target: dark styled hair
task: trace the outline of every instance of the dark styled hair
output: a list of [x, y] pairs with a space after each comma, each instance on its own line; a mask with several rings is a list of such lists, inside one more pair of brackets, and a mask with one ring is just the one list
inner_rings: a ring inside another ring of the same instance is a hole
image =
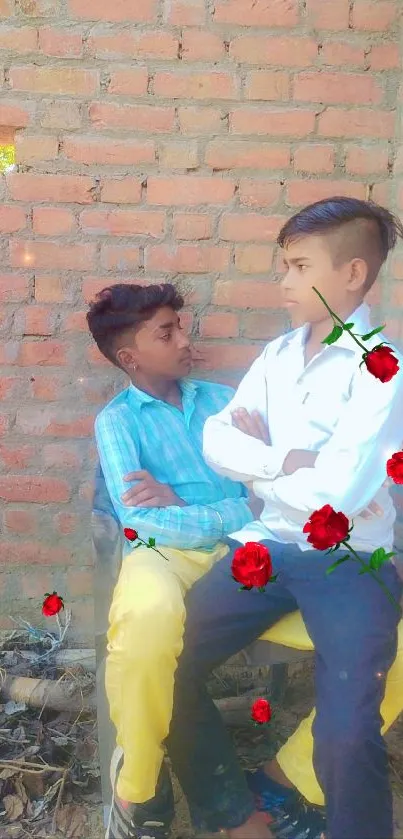
[[322, 235], [328, 239], [333, 261], [336, 266], [357, 258], [364, 260], [368, 267], [367, 289], [373, 284], [390, 251], [395, 247], [398, 237], [403, 238], [403, 226], [400, 220], [389, 211], [373, 202], [340, 196], [323, 200], [310, 205], [290, 218], [281, 229], [277, 242], [282, 247], [286, 247], [292, 242], [310, 235]]
[[91, 303], [87, 316], [88, 327], [101, 353], [115, 365], [120, 366], [116, 358], [119, 340], [128, 330], [136, 330], [141, 324], [150, 319], [162, 307], [171, 307], [174, 311], [178, 311], [184, 306], [184, 300], [172, 284], [168, 284], [141, 286], [134, 284], [117, 284], [106, 288], [97, 294], [96, 299]]

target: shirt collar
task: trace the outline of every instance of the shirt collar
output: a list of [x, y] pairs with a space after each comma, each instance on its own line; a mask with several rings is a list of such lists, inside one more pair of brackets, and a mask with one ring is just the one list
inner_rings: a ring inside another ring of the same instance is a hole
[[[354, 333], [359, 336], [367, 333], [371, 330], [370, 311], [370, 307], [364, 302], [344, 321], [347, 323], [354, 322]], [[292, 343], [301, 347], [305, 344], [308, 336], [310, 325], [307, 323], [301, 327], [286, 334], [280, 344], [278, 351], [279, 352], [284, 348]], [[345, 330], [335, 344], [328, 348], [341, 348], [355, 353], [364, 352]], [[377, 334], [377, 342], [378, 344], [383, 338]]]
[[[131, 383], [129, 389], [130, 396], [135, 399], [137, 405], [141, 408], [145, 405], [153, 402], [158, 404], [163, 401], [141, 390]], [[199, 385], [196, 381], [189, 379], [183, 379], [178, 382], [185, 401], [193, 402]]]

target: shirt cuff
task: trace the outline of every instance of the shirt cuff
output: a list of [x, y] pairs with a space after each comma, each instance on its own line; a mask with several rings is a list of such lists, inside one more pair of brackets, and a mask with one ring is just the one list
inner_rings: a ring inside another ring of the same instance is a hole
[[284, 475], [283, 468], [284, 461], [290, 450], [288, 446], [286, 449], [277, 447], [269, 450], [267, 459], [263, 458], [262, 464], [261, 464], [264, 475], [267, 480], [273, 480]]

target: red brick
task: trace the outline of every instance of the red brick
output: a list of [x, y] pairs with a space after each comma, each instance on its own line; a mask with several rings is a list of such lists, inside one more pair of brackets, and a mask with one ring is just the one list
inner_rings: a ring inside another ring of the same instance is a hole
[[13, 15], [14, 11], [14, 2], [11, 1], [13, 0], [0, 0], [0, 17], [10, 17]]
[[239, 242], [256, 241], [274, 241], [278, 234], [284, 219], [271, 215], [269, 216], [252, 213], [227, 213], [222, 216], [220, 227], [220, 235], [223, 240]]
[[0, 343], [0, 364], [6, 365], [15, 364], [17, 361], [18, 353], [19, 349], [19, 345], [17, 341], [8, 341]]
[[11, 398], [16, 396], [21, 388], [24, 380], [22, 378], [14, 376], [2, 376], [0, 379], [0, 399], [3, 400], [9, 397]]
[[378, 183], [374, 184], [371, 193], [371, 197], [374, 202], [379, 204], [383, 206], [387, 206], [390, 204], [391, 196], [391, 183], [393, 183], [389, 180], [382, 183]]
[[88, 348], [87, 356], [89, 364], [99, 365], [105, 367], [105, 366], [111, 368], [111, 364], [100, 352], [96, 346], [93, 345]]
[[310, 66], [315, 60], [317, 56], [317, 44], [313, 39], [284, 36], [256, 35], [242, 35], [232, 40], [230, 48], [230, 56], [237, 61], [253, 64], [264, 64], [282, 67], [303, 67]]
[[93, 424], [94, 420], [92, 416], [84, 415], [74, 416], [74, 409], [61, 409], [46, 406], [32, 407], [28, 408], [23, 408], [18, 411], [16, 423], [18, 429], [24, 433], [33, 436], [75, 437], [79, 438], [86, 437], [93, 433]]
[[366, 56], [364, 46], [359, 46], [348, 43], [339, 42], [331, 42], [326, 39], [322, 47], [319, 57], [323, 65], [346, 67], [347, 64], [355, 67], [364, 67], [366, 63]]
[[282, 190], [281, 184], [277, 181], [260, 180], [245, 178], [240, 180], [238, 194], [241, 203], [252, 208], [259, 208], [272, 206], [276, 204], [280, 197]]
[[389, 42], [386, 44], [382, 44], [377, 46], [373, 46], [369, 56], [369, 60], [371, 69], [377, 71], [398, 69], [400, 66], [400, 55], [399, 44]]
[[173, 223], [173, 234], [176, 239], [191, 240], [203, 240], [211, 238], [213, 234], [213, 220], [210, 215], [198, 213], [175, 213]]
[[64, 129], [68, 131], [72, 131], [81, 127], [82, 119], [82, 113], [81, 106], [77, 103], [63, 98], [63, 100], [44, 101], [42, 114], [39, 118], [40, 124], [44, 129]]
[[260, 70], [252, 71], [247, 74], [245, 86], [245, 98], [252, 100], [281, 101], [285, 101], [289, 99], [290, 83], [290, 78], [289, 74], [279, 71], [271, 71]]
[[233, 199], [235, 188], [234, 183], [229, 180], [217, 178], [183, 176], [181, 177], [162, 178], [150, 177], [147, 184], [147, 200], [149, 204], [166, 206], [177, 205], [192, 206], [206, 204], [225, 204]]
[[114, 165], [121, 166], [146, 164], [155, 162], [155, 146], [152, 140], [143, 140], [123, 141], [114, 139], [113, 143], [106, 139], [102, 140], [92, 137], [82, 137], [66, 137], [63, 146], [65, 156], [70, 160], [88, 165]]
[[184, 30], [182, 45], [182, 56], [183, 60], [198, 61], [214, 61], [222, 59], [226, 56], [224, 41], [219, 35], [207, 30], [192, 29], [188, 30]]
[[19, 310], [16, 315], [16, 323], [18, 327], [21, 323], [23, 336], [48, 336], [53, 334], [54, 330], [54, 316], [51, 310], [45, 307], [33, 306], [32, 304]]
[[354, 175], [383, 174], [387, 175], [388, 169], [388, 147], [380, 148], [379, 145], [367, 148], [360, 146], [347, 147], [346, 166], [347, 172]]
[[229, 306], [242, 309], [277, 308], [281, 307], [283, 298], [280, 287], [278, 283], [274, 283], [269, 280], [265, 281], [233, 281], [219, 280], [215, 287], [213, 297], [213, 303], [220, 306]]
[[132, 0], [116, 0], [112, 3], [107, 0], [68, 0], [68, 13], [74, 18], [82, 18], [96, 22], [102, 21], [113, 22], [126, 22], [145, 23], [152, 22], [156, 19], [157, 5], [157, 0], [143, 0], [133, 3]]
[[83, 33], [67, 29], [55, 29], [51, 27], [40, 27], [38, 32], [39, 40], [39, 51], [48, 56], [63, 57], [81, 57], [83, 49]]
[[199, 165], [199, 150], [197, 141], [185, 141], [187, 142], [170, 141], [161, 143], [158, 152], [158, 156], [160, 168], [187, 170], [197, 169]]
[[29, 17], [39, 17], [57, 14], [61, 12], [60, 5], [60, 0], [19, 0], [18, 7], [19, 12]]
[[76, 470], [82, 463], [82, 452], [77, 444], [62, 442], [64, 443], [46, 443], [42, 448], [43, 462], [45, 467], [65, 469], [72, 469]]
[[83, 211], [80, 218], [80, 225], [85, 232], [121, 236], [151, 236], [157, 238], [164, 234], [166, 218], [164, 212], [121, 210], [115, 209], [111, 210], [93, 209]]
[[320, 73], [316, 71], [298, 74], [294, 80], [294, 100], [307, 102], [359, 104], [381, 104], [384, 94], [383, 89], [375, 79], [367, 74]]
[[36, 28], [30, 27], [18, 27], [20, 28], [2, 25], [0, 32], [0, 50], [8, 50], [14, 53], [28, 53], [36, 51], [38, 38]]
[[86, 96], [95, 94], [99, 87], [99, 71], [77, 68], [54, 66], [56, 67], [38, 66], [17, 66], [10, 69], [10, 85], [13, 90], [44, 94], [86, 95]]
[[307, 6], [308, 24], [315, 29], [326, 30], [348, 30], [349, 22], [349, 0], [320, 0], [307, 0]]
[[113, 94], [131, 96], [141, 96], [147, 94], [148, 80], [148, 72], [146, 67], [140, 67], [135, 69], [131, 68], [123, 68], [115, 70], [110, 74], [110, 80], [108, 88], [108, 93]]
[[10, 244], [10, 262], [12, 266], [25, 268], [30, 267], [69, 270], [88, 270], [92, 268], [95, 259], [96, 249], [94, 245], [79, 243], [64, 245], [55, 242], [25, 241], [15, 239]]
[[0, 437], [4, 437], [9, 435], [8, 434], [10, 429], [10, 420], [11, 418], [7, 415], [3, 413], [4, 414], [0, 414]]
[[392, 263], [392, 274], [395, 279], [403, 280], [403, 261], [402, 257], [395, 257]]
[[287, 188], [287, 204], [291, 206], [303, 206], [336, 195], [342, 194], [349, 197], [353, 197], [365, 200], [366, 196], [366, 187], [364, 184], [345, 181], [322, 181], [308, 180], [305, 179], [300, 181], [289, 181]]
[[53, 402], [61, 398], [61, 393], [60, 380], [59, 376], [37, 376], [31, 378], [31, 386], [30, 390], [34, 399], [49, 402]]
[[240, 345], [217, 343], [211, 344], [204, 341], [201, 345], [195, 344], [195, 350], [200, 349], [201, 355], [201, 362], [197, 365], [205, 372], [216, 371], [220, 369], [234, 369], [246, 371], [261, 352], [261, 346], [251, 346], [250, 344]]
[[273, 260], [273, 247], [264, 245], [247, 245], [243, 246], [237, 246], [235, 250], [235, 268], [242, 273], [247, 274], [267, 273], [271, 269]]
[[130, 283], [147, 284], [146, 280], [141, 281], [137, 280], [121, 278], [112, 279], [109, 277], [90, 277], [82, 281], [82, 296], [85, 303], [89, 303], [95, 298], [96, 294], [106, 287], [116, 282]]
[[33, 229], [35, 233], [49, 236], [67, 234], [72, 232], [76, 227], [75, 217], [70, 210], [58, 207], [34, 207], [33, 212]]
[[201, 318], [200, 329], [200, 336], [204, 338], [233, 338], [239, 336], [239, 316], [233, 313], [212, 313]]
[[59, 277], [50, 276], [44, 275], [46, 276], [35, 275], [35, 298], [37, 302], [56, 303], [61, 302], [64, 298], [64, 292], [62, 282]]
[[[73, 596], [78, 596], [89, 595], [92, 599], [94, 591], [94, 577], [92, 569], [80, 568], [68, 570], [66, 574], [66, 583], [67, 589], [71, 594]], [[63, 529], [63, 522], [67, 522], [67, 514], [60, 513], [58, 519], [59, 523], [59, 527]], [[73, 523], [73, 516], [70, 516], [71, 520], [71, 526]], [[79, 524], [79, 520], [77, 520], [77, 525]]]
[[235, 75], [224, 72], [201, 72], [197, 73], [160, 71], [155, 74], [154, 83], [154, 92], [156, 96], [177, 99], [204, 100], [223, 99], [234, 99], [237, 95], [237, 81]]
[[290, 147], [280, 145], [276, 146], [264, 142], [258, 143], [229, 140], [215, 140], [208, 144], [206, 151], [206, 165], [215, 170], [225, 170], [243, 168], [270, 169], [282, 169], [288, 166], [290, 162]]
[[44, 340], [42, 341], [27, 341], [20, 344], [18, 356], [18, 364], [22, 367], [26, 366], [29, 367], [33, 365], [60, 366], [67, 364], [67, 346], [59, 342], [52, 340]]
[[178, 112], [179, 123], [182, 134], [187, 135], [207, 135], [209, 136], [222, 133], [225, 129], [225, 119], [222, 113], [218, 109], [207, 107], [195, 107], [189, 106], [187, 107], [179, 107]]
[[395, 23], [397, 16], [397, 4], [391, 0], [355, 0], [352, 15], [352, 22], [353, 28], [369, 31], [387, 31]]
[[298, 23], [298, 5], [297, 0], [273, 0], [269, 3], [265, 0], [222, 0], [215, 0], [213, 17], [214, 23], [219, 23], [243, 26], [286, 27], [291, 27]]
[[174, 26], [192, 26], [205, 25], [206, 21], [206, 11], [205, 0], [167, 0], [165, 14], [165, 18], [168, 24]]
[[0, 126], [9, 126], [17, 128], [24, 128], [29, 124], [31, 117], [30, 111], [22, 107], [20, 103], [7, 103], [3, 101], [0, 104]]
[[[39, 542], [30, 541], [26, 543], [19, 540], [18, 541], [8, 542], [4, 541], [0, 543], [0, 563], [5, 563], [22, 567], [47, 565], [51, 566], [56, 565], [66, 565], [71, 564], [72, 559], [71, 552], [64, 548], [46, 545]], [[30, 586], [29, 590], [32, 590]]]
[[106, 203], [131, 204], [136, 204], [140, 202], [141, 198], [141, 179], [133, 177], [125, 177], [121, 179], [104, 178], [101, 183], [101, 201]]
[[58, 155], [58, 138], [38, 135], [37, 136], [21, 135], [17, 134], [15, 139], [16, 155], [17, 162], [22, 163], [27, 163], [52, 160], [56, 159]]
[[[57, 514], [54, 518], [54, 523], [56, 531], [62, 535], [69, 535], [77, 531], [80, 523], [79, 517], [72, 513], [62, 513]], [[82, 574], [82, 569], [80, 569], [80, 574], [77, 580], [77, 573], [76, 571], [72, 574], [70, 579], [73, 584], [73, 588], [69, 583], [68, 590], [71, 595], [86, 593], [79, 590], [83, 587], [79, 585]], [[91, 580], [92, 576], [90, 572], [84, 571], [84, 572]], [[88, 594], [92, 594], [92, 592], [88, 590]]]
[[16, 509], [6, 509], [4, 516], [4, 523], [7, 530], [13, 533], [20, 534], [37, 532], [38, 528], [38, 522], [33, 513], [26, 510]]
[[25, 502], [42, 504], [53, 503], [66, 503], [70, 498], [71, 493], [69, 484], [66, 481], [58, 479], [32, 475], [10, 475], [0, 477], [0, 499], [9, 502]]
[[61, 326], [61, 331], [74, 332], [83, 332], [88, 333], [88, 326], [86, 318], [87, 311], [76, 311], [68, 313], [63, 319]]
[[84, 176], [13, 173], [8, 176], [7, 180], [11, 197], [15, 200], [39, 203], [40, 202], [54, 202], [88, 204], [93, 202], [92, 190], [95, 184], [94, 179]]
[[16, 447], [12, 446], [0, 445], [0, 463], [6, 470], [14, 470], [12, 469], [23, 470], [29, 468], [32, 464], [35, 454], [35, 449], [31, 446], [20, 444]]
[[138, 270], [140, 263], [140, 257], [139, 248], [122, 245], [103, 245], [101, 251], [101, 263], [104, 269], [108, 270], [127, 271]]
[[322, 145], [314, 143], [299, 146], [294, 153], [294, 167], [296, 171], [312, 173], [330, 173], [334, 170], [335, 160], [335, 152], [333, 146], [329, 145]]
[[27, 223], [26, 212], [20, 207], [16, 205], [8, 205], [0, 204], [0, 233], [13, 233], [25, 228]]
[[117, 33], [113, 30], [109, 33], [105, 33], [102, 29], [98, 34], [95, 30], [88, 40], [87, 46], [91, 55], [98, 58], [117, 59], [122, 62], [122, 56], [135, 58], [136, 60], [154, 58], [160, 60], [176, 60], [178, 56], [179, 42], [177, 37], [172, 33], [160, 30], [142, 31], [136, 32], [128, 30]]
[[350, 110], [345, 110], [333, 108], [329, 108], [319, 116], [319, 135], [329, 137], [354, 137], [382, 138], [387, 139], [394, 135], [394, 128], [395, 116], [393, 112], [389, 111], [383, 111], [366, 108]]
[[240, 108], [230, 114], [230, 129], [233, 134], [251, 134], [275, 136], [305, 137], [314, 131], [315, 123], [315, 112], [298, 108], [290, 110], [283, 109], [279, 110], [269, 110], [246, 108]]
[[171, 107], [159, 107], [143, 105], [130, 105], [126, 104], [121, 106], [113, 103], [94, 102], [90, 105], [89, 112], [90, 119], [95, 128], [122, 129], [130, 129], [131, 131], [152, 133], [157, 132], [168, 133], [174, 130], [175, 109]]
[[198, 274], [227, 271], [229, 262], [229, 251], [228, 247], [218, 246], [179, 245], [175, 248], [165, 245], [154, 246], [146, 249], [146, 270], [168, 273], [185, 273]]
[[254, 339], [260, 339], [265, 341], [272, 340], [280, 336], [286, 331], [287, 325], [286, 317], [282, 314], [273, 312], [261, 312], [257, 313], [248, 313], [243, 316], [243, 326], [242, 333], [243, 337]]

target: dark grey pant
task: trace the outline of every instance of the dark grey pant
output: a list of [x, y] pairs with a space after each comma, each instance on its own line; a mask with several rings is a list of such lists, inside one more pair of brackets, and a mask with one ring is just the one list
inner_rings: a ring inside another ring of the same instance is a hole
[[[300, 609], [316, 650], [316, 716], [314, 728], [314, 766], [326, 800], [329, 839], [392, 839], [392, 800], [388, 777], [387, 753], [381, 733], [380, 705], [384, 694], [386, 674], [396, 656], [398, 614], [376, 582], [367, 575], [359, 576], [359, 567], [351, 560], [329, 576], [324, 572], [339, 554], [329, 556], [317, 551], [301, 552], [296, 546], [266, 543], [271, 551], [278, 580], [267, 588], [266, 593], [239, 591], [230, 574], [231, 556], [225, 558], [192, 588], [187, 597], [187, 619], [184, 650], [177, 669], [173, 720], [167, 745], [172, 764], [187, 797], [195, 825], [210, 830], [239, 826], [252, 812], [253, 804], [229, 736], [206, 688], [206, 678], [212, 669], [249, 644], [284, 614]], [[389, 565], [379, 572], [395, 598], [400, 600], [402, 585], [393, 566]]]

